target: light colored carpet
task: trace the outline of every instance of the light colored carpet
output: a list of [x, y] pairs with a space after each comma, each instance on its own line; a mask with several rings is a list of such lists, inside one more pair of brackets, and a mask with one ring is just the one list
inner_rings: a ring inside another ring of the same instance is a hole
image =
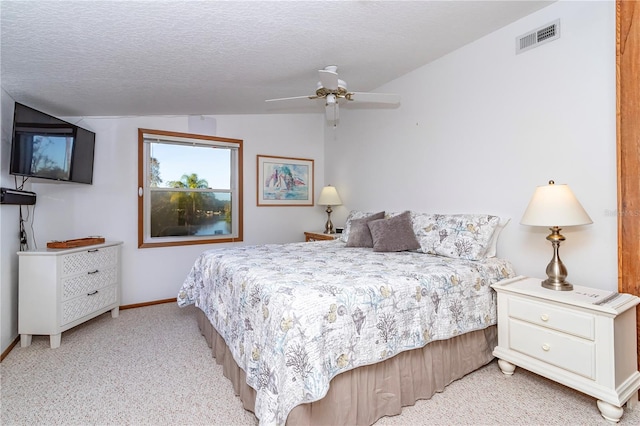
[[[121, 311], [118, 319], [112, 319], [109, 312], [62, 334], [61, 348], [50, 350], [48, 336], [34, 336], [32, 345], [24, 349], [17, 345], [0, 365], [2, 425], [256, 425], [254, 414], [243, 409], [230, 384], [223, 376], [196, 324], [194, 307], [180, 308], [171, 303]], [[511, 377], [503, 376], [495, 361], [449, 385], [444, 392], [410, 407], [405, 407], [401, 415], [381, 419], [375, 425], [604, 425], [611, 424], [601, 417], [592, 398], [520, 369]], [[626, 411], [619, 425], [640, 425], [640, 409]]]

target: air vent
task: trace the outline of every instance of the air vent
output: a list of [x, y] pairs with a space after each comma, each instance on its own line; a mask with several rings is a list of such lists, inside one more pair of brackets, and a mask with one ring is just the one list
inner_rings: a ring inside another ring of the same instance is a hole
[[558, 39], [560, 36], [560, 20], [558, 20], [532, 31], [526, 33], [516, 38], [516, 54], [518, 54], [539, 46], [545, 43]]

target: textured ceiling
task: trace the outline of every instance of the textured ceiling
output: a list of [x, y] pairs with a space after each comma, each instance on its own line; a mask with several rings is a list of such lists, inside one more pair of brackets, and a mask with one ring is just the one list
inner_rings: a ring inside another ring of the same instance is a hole
[[4, 1], [0, 3], [1, 31], [1, 86], [15, 100], [58, 116], [192, 115], [322, 111], [316, 105], [288, 107], [264, 103], [266, 99], [313, 94], [318, 79], [316, 70], [328, 65], [338, 65], [338, 73], [353, 91], [369, 91], [551, 3], [547, 1], [143, 1]]

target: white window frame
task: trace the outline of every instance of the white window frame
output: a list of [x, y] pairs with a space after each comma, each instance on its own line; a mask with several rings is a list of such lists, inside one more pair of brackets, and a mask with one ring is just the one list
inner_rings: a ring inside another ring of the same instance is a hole
[[[145, 129], [138, 129], [138, 248], [201, 244], [237, 242], [243, 239], [242, 224], [243, 220], [242, 167], [243, 163], [242, 140], [203, 135]], [[230, 189], [188, 189], [172, 188], [171, 191], [178, 191], [227, 192], [231, 193], [231, 202], [232, 224], [231, 234], [198, 236], [194, 235], [154, 237], [151, 236], [151, 190], [168, 190], [164, 188], [152, 189], [150, 182], [150, 166], [151, 156], [150, 143], [162, 143], [192, 146], [203, 146], [227, 148], [231, 148]]]

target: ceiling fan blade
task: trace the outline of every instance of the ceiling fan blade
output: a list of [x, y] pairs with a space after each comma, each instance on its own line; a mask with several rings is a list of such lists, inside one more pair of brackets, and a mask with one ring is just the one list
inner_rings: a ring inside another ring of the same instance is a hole
[[314, 94], [314, 95], [301, 96], [293, 97], [281, 98], [271, 99], [265, 100], [265, 102], [269, 102], [284, 101], [300, 99], [316, 99], [319, 97], [318, 96]]
[[365, 102], [376, 103], [384, 103], [395, 104], [400, 103], [400, 95], [396, 94], [384, 93], [355, 92], [349, 92], [345, 97], [351, 101]]
[[328, 90], [334, 90], [338, 89], [339, 83], [338, 76], [337, 72], [325, 69], [318, 71], [320, 81], [323, 87]]

